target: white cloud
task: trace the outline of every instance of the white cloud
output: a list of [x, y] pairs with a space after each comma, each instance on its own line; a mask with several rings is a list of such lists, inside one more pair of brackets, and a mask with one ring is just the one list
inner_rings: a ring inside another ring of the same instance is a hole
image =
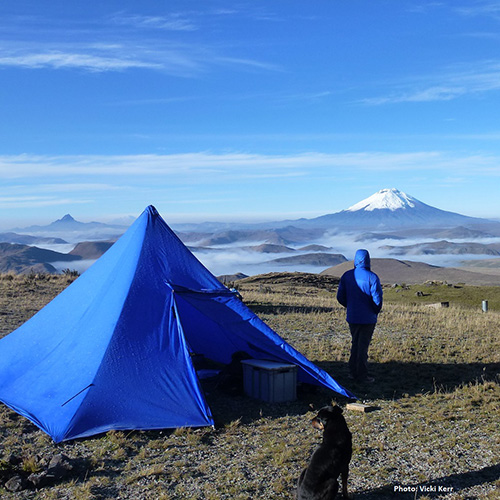
[[68, 68], [78, 68], [86, 70], [98, 72], [105, 71], [119, 71], [134, 68], [159, 69], [163, 66], [157, 63], [109, 56], [102, 56], [78, 53], [66, 53], [59, 51], [52, 51], [43, 53], [29, 53], [14, 55], [0, 55], [0, 66], [14, 66], [35, 69], [46, 67], [50, 67], [55, 69]]
[[35, 196], [41, 193], [48, 194], [80, 192], [95, 192], [102, 191], [106, 192], [119, 190], [123, 190], [123, 187], [116, 185], [100, 183], [63, 183], [45, 183], [42, 182], [34, 184], [13, 184], [9, 186], [9, 195], [28, 195]]
[[281, 69], [278, 65], [274, 64], [253, 59], [242, 58], [228, 57], [218, 57], [214, 59], [214, 61], [225, 65], [232, 66], [237, 66], [252, 69], [263, 69], [267, 71], [281, 71]]
[[[171, 183], [186, 182], [190, 184], [209, 183], [213, 184], [222, 181], [235, 182], [246, 179], [271, 178], [283, 178], [344, 172], [368, 171], [379, 172], [405, 172], [439, 171], [443, 174], [456, 176], [499, 176], [500, 157], [493, 155], [469, 155], [461, 156], [439, 151], [401, 153], [373, 152], [336, 154], [329, 154], [313, 152], [295, 155], [263, 155], [243, 153], [218, 154], [206, 152], [164, 155], [115, 155], [31, 156], [27, 155], [11, 156], [0, 156], [0, 178], [14, 182], [17, 178], [48, 185], [51, 190], [60, 189], [76, 190], [79, 179], [85, 178], [81, 191], [107, 190], [109, 186], [133, 186], [139, 176], [143, 181], [166, 178]], [[52, 183], [46, 181], [54, 179]]]
[[27, 44], [19, 43], [15, 47], [6, 43], [0, 50], [0, 67], [15, 67], [31, 69], [51, 68], [55, 70], [68, 69], [78, 69], [91, 72], [112, 72], [139, 69], [158, 71], [181, 77], [192, 77], [218, 66], [235, 69], [250, 69], [266, 71], [280, 71], [280, 67], [272, 63], [256, 59], [227, 56], [210, 47], [193, 44], [168, 43], [155, 41], [142, 41], [140, 45], [136, 44], [114, 43], [75, 44], [67, 45], [56, 43], [43, 43], [36, 47], [31, 47]]
[[81, 205], [94, 203], [96, 195], [102, 196], [102, 193], [109, 194], [116, 191], [133, 191], [132, 186], [128, 189], [123, 186], [97, 183], [52, 183], [54, 184], [39, 182], [41, 183], [30, 184], [26, 183], [9, 185], [8, 191], [9, 195], [5, 196], [0, 195], [0, 209], [53, 207], [63, 205]]
[[10, 197], [0, 196], [0, 209], [27, 208], [37, 208], [55, 206], [75, 204], [86, 204], [91, 203], [94, 201], [89, 199], [62, 198], [39, 196], [22, 196]]
[[76, 183], [72, 184], [64, 183], [59, 184], [38, 184], [35, 188], [47, 192], [57, 192], [55, 193], [64, 192], [79, 192], [112, 191], [119, 190], [122, 188], [120, 186], [108, 184], [90, 183]]
[[454, 67], [439, 75], [429, 75], [425, 77], [416, 77], [412, 83], [392, 85], [395, 89], [392, 93], [383, 96], [364, 99], [360, 102], [370, 105], [378, 105], [407, 102], [421, 102], [450, 101], [468, 95], [500, 90], [500, 61], [488, 61], [476, 62], [469, 64], [462, 64]]
[[179, 13], [173, 13], [167, 16], [148, 16], [142, 15], [116, 16], [112, 18], [112, 22], [118, 25], [130, 26], [142, 29], [153, 29], [169, 31], [194, 31], [198, 29], [195, 23], [184, 15]]
[[259, 58], [241, 57], [234, 45], [220, 46], [206, 39], [193, 38], [190, 33], [198, 31], [198, 22], [206, 21], [201, 13], [171, 13], [163, 16], [131, 15], [120, 14], [107, 19], [97, 20], [94, 27], [73, 19], [63, 25], [53, 20], [31, 18], [27, 20], [14, 17], [4, 20], [6, 24], [10, 21], [15, 28], [4, 34], [4, 39], [0, 39], [0, 68], [15, 67], [35, 69], [48, 68], [56, 70], [67, 69], [78, 69], [91, 72], [112, 72], [139, 69], [161, 71], [175, 76], [192, 77], [218, 66], [239, 70], [252, 68], [261, 71], [277, 71], [277, 66]]
[[477, 2], [472, 6], [458, 6], [453, 9], [461, 15], [469, 17], [484, 16], [500, 18], [500, 2], [493, 0], [486, 0], [488, 1], [480, 2], [482, 1]]
[[35, 45], [18, 41], [17, 43], [4, 43], [0, 51], [0, 67], [19, 67], [31, 69], [49, 68], [56, 69], [79, 69], [92, 72], [121, 71], [133, 69], [143, 69], [161, 71], [180, 76], [190, 76], [200, 71], [205, 65], [202, 54], [203, 50], [198, 50], [194, 47], [178, 45], [162, 46], [153, 42], [145, 42], [141, 44], [104, 42], [96, 43], [69, 43], [48, 42]]

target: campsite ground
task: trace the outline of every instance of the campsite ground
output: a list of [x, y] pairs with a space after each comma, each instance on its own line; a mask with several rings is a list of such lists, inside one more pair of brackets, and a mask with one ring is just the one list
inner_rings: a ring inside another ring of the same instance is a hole
[[[353, 435], [354, 450], [349, 485], [356, 498], [498, 499], [500, 468], [500, 430], [498, 424], [500, 396], [500, 288], [458, 288], [433, 284], [422, 285], [418, 290], [385, 288], [386, 301], [370, 352], [376, 384], [356, 385], [347, 379], [349, 336], [342, 309], [334, 302], [335, 278], [315, 275], [274, 275], [240, 281], [239, 288], [245, 302], [285, 339], [366, 402], [380, 409], [369, 413], [343, 411]], [[321, 436], [308, 424], [317, 409], [331, 402], [345, 404], [346, 400], [324, 390], [300, 388], [297, 401], [273, 405], [242, 396], [232, 397], [209, 390], [207, 398], [215, 416], [216, 428], [137, 432], [112, 432], [96, 437], [57, 445], [24, 418], [0, 404], [0, 495], [2, 499], [282, 499], [293, 498], [296, 480]], [[1, 275], [0, 280], [0, 337], [17, 327], [65, 287], [72, 277]], [[34, 489], [25, 482], [19, 491], [8, 491], [5, 483], [13, 477], [27, 478], [31, 473], [42, 475], [53, 455], [65, 455], [65, 472]], [[489, 300], [491, 310], [482, 314], [478, 297]], [[451, 302], [447, 308], [428, 306], [446, 301]]]

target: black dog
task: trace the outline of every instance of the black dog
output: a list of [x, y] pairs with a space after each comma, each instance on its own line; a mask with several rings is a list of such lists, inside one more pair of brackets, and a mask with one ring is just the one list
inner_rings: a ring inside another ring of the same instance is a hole
[[297, 500], [329, 500], [334, 499], [339, 489], [338, 476], [342, 475], [342, 493], [344, 498], [349, 498], [347, 484], [349, 469], [349, 464], [352, 454], [352, 435], [348, 428], [340, 407], [326, 406], [320, 410], [318, 414], [312, 421], [313, 427], [323, 431], [323, 440], [314, 452], [307, 468], [303, 470], [298, 482], [297, 495]]

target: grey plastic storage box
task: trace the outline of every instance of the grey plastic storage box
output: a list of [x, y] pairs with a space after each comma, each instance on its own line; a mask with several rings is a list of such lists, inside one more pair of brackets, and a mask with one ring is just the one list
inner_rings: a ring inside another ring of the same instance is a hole
[[244, 390], [246, 395], [254, 398], [273, 403], [292, 401], [296, 399], [297, 369], [296, 365], [272, 361], [264, 360], [242, 360], [244, 380]]

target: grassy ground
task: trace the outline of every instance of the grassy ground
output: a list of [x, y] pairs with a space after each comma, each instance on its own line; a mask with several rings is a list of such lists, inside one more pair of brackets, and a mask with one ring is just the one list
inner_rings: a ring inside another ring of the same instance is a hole
[[448, 285], [437, 282], [428, 282], [421, 285], [404, 285], [385, 289], [385, 298], [387, 302], [399, 304], [435, 304], [443, 302], [448, 302], [453, 305], [482, 311], [482, 301], [488, 301], [488, 311], [500, 312], [500, 287], [496, 286], [476, 286]]
[[[497, 419], [500, 413], [500, 315], [494, 307], [486, 314], [470, 302], [467, 287], [444, 291], [456, 293], [448, 308], [433, 308], [421, 303], [414, 290], [385, 289], [386, 300], [370, 351], [371, 367], [377, 383], [366, 385], [351, 384], [346, 375], [350, 339], [343, 311], [334, 301], [335, 281], [297, 279], [284, 276], [281, 280], [243, 281], [239, 287], [245, 302], [279, 334], [363, 400], [381, 409], [366, 414], [345, 410], [344, 415], [353, 434], [354, 451], [349, 484], [356, 499], [401, 498], [498, 499], [500, 468], [500, 431]], [[0, 498], [5, 499], [274, 499], [293, 498], [296, 481], [321, 436], [308, 424], [317, 409], [331, 402], [345, 404], [345, 400], [328, 391], [299, 390], [298, 401], [273, 405], [240, 396], [231, 398], [211, 391], [207, 396], [216, 421], [216, 428], [147, 432], [112, 432], [92, 438], [56, 445], [31, 423], [0, 404]], [[0, 336], [10, 332], [68, 284], [68, 278], [4, 277], [0, 277]], [[61, 452], [73, 465], [67, 477], [40, 488], [9, 493], [3, 485], [14, 473], [24, 477], [43, 470], [52, 456]], [[442, 302], [442, 295], [434, 295], [432, 302]], [[488, 298], [479, 290], [476, 297]]]

